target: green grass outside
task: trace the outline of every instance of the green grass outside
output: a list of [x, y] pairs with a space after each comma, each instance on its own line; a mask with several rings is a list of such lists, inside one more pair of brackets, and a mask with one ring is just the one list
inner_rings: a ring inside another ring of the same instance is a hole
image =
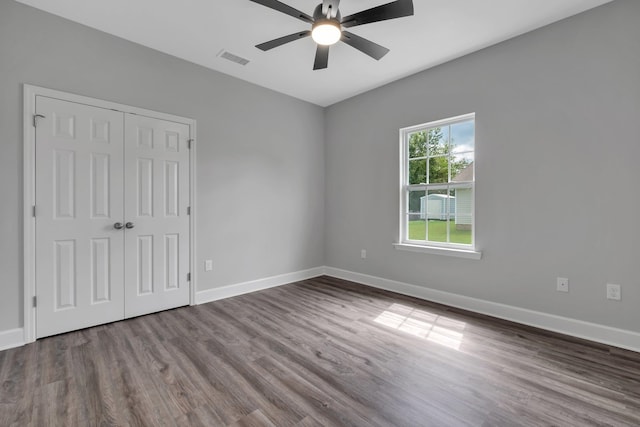
[[[438, 242], [447, 242], [446, 226], [448, 222], [437, 220], [429, 220], [429, 241]], [[457, 230], [454, 221], [449, 222], [450, 243], [465, 244], [471, 244], [472, 234], [471, 230]], [[414, 240], [425, 240], [426, 234], [426, 220], [416, 220], [414, 221], [409, 221], [409, 239]]]

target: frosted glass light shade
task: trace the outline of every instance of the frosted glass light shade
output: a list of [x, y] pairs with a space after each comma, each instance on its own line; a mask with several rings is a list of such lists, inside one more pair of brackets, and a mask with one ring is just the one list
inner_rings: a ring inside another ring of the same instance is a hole
[[322, 20], [315, 23], [312, 28], [312, 37], [314, 41], [318, 44], [323, 45], [332, 45], [336, 43], [340, 40], [341, 36], [341, 31], [340, 26], [338, 22], [334, 20]]

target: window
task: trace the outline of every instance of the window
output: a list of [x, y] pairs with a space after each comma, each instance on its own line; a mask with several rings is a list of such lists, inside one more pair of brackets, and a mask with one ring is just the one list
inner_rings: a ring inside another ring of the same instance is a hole
[[475, 114], [468, 114], [463, 116], [437, 121], [400, 130], [401, 150], [400, 245], [419, 246], [474, 251], [474, 190]]

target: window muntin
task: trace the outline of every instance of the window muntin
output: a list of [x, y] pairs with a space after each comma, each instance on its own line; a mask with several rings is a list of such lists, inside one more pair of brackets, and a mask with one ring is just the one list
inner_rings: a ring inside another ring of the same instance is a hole
[[417, 245], [473, 249], [475, 229], [474, 201], [475, 185], [474, 163], [475, 157], [475, 113], [401, 129], [401, 184], [402, 188], [400, 230], [401, 243]]

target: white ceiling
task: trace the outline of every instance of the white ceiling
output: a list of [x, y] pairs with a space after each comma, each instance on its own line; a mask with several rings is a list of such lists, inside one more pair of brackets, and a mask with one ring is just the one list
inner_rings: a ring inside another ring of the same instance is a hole
[[[308, 29], [309, 24], [247, 0], [16, 0], [23, 3], [154, 49], [321, 106], [326, 106], [382, 85], [608, 2], [613, 0], [414, 0], [414, 16], [354, 27], [349, 30], [392, 50], [378, 62], [343, 43], [331, 46], [328, 69], [312, 71], [316, 44], [309, 38], [296, 41], [266, 52], [259, 51], [255, 45], [281, 36]], [[386, 3], [391, 0], [341, 0], [340, 9], [343, 16]], [[283, 0], [288, 4], [310, 15], [321, 0]], [[247, 66], [240, 66], [217, 56], [223, 49], [251, 61]]]

